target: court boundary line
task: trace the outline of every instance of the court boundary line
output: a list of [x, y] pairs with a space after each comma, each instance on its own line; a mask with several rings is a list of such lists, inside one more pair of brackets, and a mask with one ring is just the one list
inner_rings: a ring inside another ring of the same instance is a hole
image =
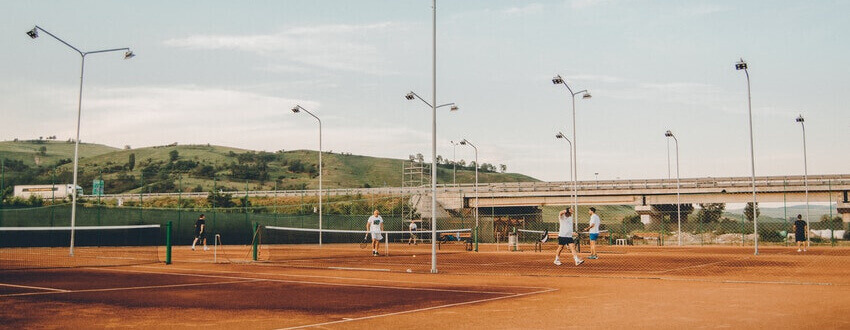
[[[43, 287], [33, 286], [18, 285], [6, 283], [0, 283], [0, 286], [2, 286], [20, 288], [39, 290], [49, 291], [62, 292], [69, 291], [69, 290], [54, 288]], [[0, 295], [0, 297], [4, 296], [6, 295]]]
[[63, 290], [56, 292], [37, 292], [21, 293], [0, 295], [0, 297], [32, 296], [37, 295], [62, 294], [77, 293], [98, 292], [121, 291], [167, 288], [183, 287], [187, 287], [205, 285], [215, 285], [241, 283], [256, 282], [260, 280], [241, 280], [237, 281], [212, 282], [206, 283], [190, 283], [178, 284], [162, 285], [148, 286], [126, 287], [92, 289], [72, 290]]
[[511, 298], [516, 298], [530, 295], [546, 293], [559, 290], [554, 288], [526, 293], [520, 293], [499, 297], [487, 298], [463, 302], [440, 305], [423, 308], [414, 309], [369, 316], [353, 318], [344, 318], [341, 320], [318, 323], [290, 327], [278, 328], [277, 330], [299, 329], [351, 322], [385, 317], [398, 315], [409, 314], [420, 312], [459, 306], [493, 301]]
[[450, 292], [455, 293], [489, 294], [502, 295], [511, 295], [516, 293], [510, 292], [488, 291], [466, 290], [432, 288], [414, 287], [392, 286], [354, 284], [310, 281], [304, 281], [277, 279], [230, 276], [202, 274], [181, 273], [171, 272], [159, 272], [131, 270], [113, 269], [102, 269], [107, 271], [138, 273], [153, 274], [196, 277], [215, 278], [242, 280], [250, 280], [271, 282], [315, 285], [355, 287], [385, 289], [391, 289], [417, 291]]

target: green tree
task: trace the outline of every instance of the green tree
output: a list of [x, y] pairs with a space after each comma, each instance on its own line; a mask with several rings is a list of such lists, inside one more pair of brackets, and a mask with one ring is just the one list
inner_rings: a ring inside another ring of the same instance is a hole
[[42, 146], [38, 148], [38, 154], [43, 156], [46, 155], [47, 148], [45, 147], [47, 146]]
[[127, 166], [128, 170], [132, 171], [135, 167], [136, 159], [135, 160], [135, 155], [134, 153], [130, 153], [128, 157], [128, 161]]
[[[746, 218], [750, 221], [753, 221], [754, 217], [753, 216], [753, 202], [748, 202], [744, 210], [744, 214]], [[760, 210], [758, 206], [758, 202], [755, 205], [755, 218], [758, 218], [760, 215]]]
[[177, 161], [178, 157], [179, 159], [179, 154], [178, 150], [174, 149], [176, 150], [171, 150], [169, 153], [169, 158], [171, 162]]
[[699, 203], [700, 208], [697, 214], [697, 221], [704, 223], [711, 223], [718, 222], [720, 218], [726, 207], [725, 203]]

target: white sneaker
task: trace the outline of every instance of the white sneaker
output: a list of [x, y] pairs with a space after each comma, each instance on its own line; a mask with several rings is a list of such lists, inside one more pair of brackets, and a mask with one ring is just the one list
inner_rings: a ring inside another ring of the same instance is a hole
[[206, 251], [210, 250], [209, 249], [209, 248], [205, 246], [203, 250]]
[[[192, 245], [191, 250], [194, 251], [195, 249], [194, 245], [193, 247]], [[798, 251], [799, 253], [799, 250]]]
[[581, 259], [575, 262], [576, 267], [577, 266], [580, 265], [585, 261]]
[[554, 264], [559, 266], [562, 265], [561, 261], [557, 259], [555, 261], [554, 259]]
[[798, 253], [802, 251], [803, 250], [798, 249], [797, 251]]

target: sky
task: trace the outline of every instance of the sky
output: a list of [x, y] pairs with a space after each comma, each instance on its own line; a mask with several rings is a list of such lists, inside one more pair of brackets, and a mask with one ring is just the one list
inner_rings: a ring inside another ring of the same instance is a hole
[[[847, 174], [850, 167], [850, 92], [850, 35], [850, 1], [693, 1], [571, 0], [561, 1], [445, 0], [437, 2], [437, 104], [456, 103], [461, 109], [451, 113], [446, 106], [437, 110], [437, 154], [450, 159], [474, 160], [473, 148], [451, 144], [465, 138], [478, 147], [479, 160], [547, 181], [569, 181], [569, 146], [554, 136], [559, 131], [573, 137], [571, 98], [564, 86], [552, 85], [551, 78], [559, 73], [575, 91], [588, 89], [593, 98], [576, 100], [576, 154], [579, 180], [675, 178], [675, 144], [663, 135], [668, 128], [678, 137], [681, 178], [750, 176], [750, 155], [746, 76], [733, 65], [742, 57], [749, 63], [756, 175], [803, 175], [803, 133], [796, 116], [805, 116], [808, 174]], [[215, 144], [264, 151], [318, 149], [318, 122], [306, 114], [289, 111], [297, 103], [322, 119], [323, 150], [402, 159], [418, 152], [431, 159], [431, 110], [424, 102], [403, 98], [410, 90], [432, 101], [432, 9], [430, 0], [136, 1], [6, 1], [0, 7], [0, 141], [56, 135], [61, 141], [74, 137], [81, 56], [43, 32], [34, 41], [24, 33], [37, 25], [84, 51], [130, 47], [137, 56], [126, 61], [120, 52], [86, 55], [80, 140], [118, 147], [142, 147], [171, 144]], [[668, 149], [673, 169], [668, 172]]]

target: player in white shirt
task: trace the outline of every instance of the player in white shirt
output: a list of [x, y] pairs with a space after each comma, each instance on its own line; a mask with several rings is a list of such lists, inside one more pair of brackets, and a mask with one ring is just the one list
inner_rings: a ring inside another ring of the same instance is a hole
[[367, 231], [369, 231], [372, 238], [372, 252], [373, 256], [378, 256], [379, 245], [383, 237], [381, 233], [384, 231], [384, 220], [382, 219], [378, 210], [374, 210], [373, 215], [369, 217], [366, 227]]
[[571, 209], [560, 211], [559, 216], [559, 225], [558, 246], [554, 262], [555, 265], [560, 265], [562, 264], [559, 257], [565, 245], [569, 247], [572, 255], [577, 266], [583, 263], [585, 261], [578, 257], [575, 248], [575, 243], [573, 237], [573, 221]]
[[415, 233], [417, 229], [417, 227], [416, 223], [412, 220], [409, 226], [410, 236], [410, 237], [408, 241], [409, 246], [410, 244], [417, 245], [417, 237]]
[[589, 208], [590, 220], [588, 226], [585, 230], [589, 233], [590, 249], [590, 255], [587, 259], [598, 259], [596, 252], [596, 242], [598, 238], [599, 233], [599, 229], [601, 221], [600, 217], [596, 214], [596, 210], [594, 206]]

